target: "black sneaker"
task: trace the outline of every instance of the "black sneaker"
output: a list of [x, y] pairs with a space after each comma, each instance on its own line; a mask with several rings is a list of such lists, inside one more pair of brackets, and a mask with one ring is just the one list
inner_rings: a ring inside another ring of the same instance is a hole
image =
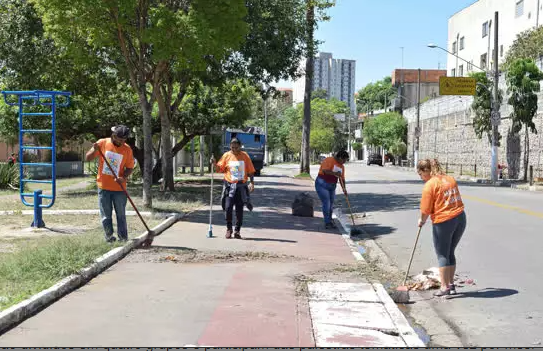
[[449, 285], [450, 296], [451, 295], [456, 295], [457, 293], [456, 289], [455, 284], [453, 284]]
[[251, 212], [252, 212], [254, 207], [253, 208], [252, 202], [251, 204], [250, 202], [246, 204], [247, 209]]
[[111, 243], [117, 242], [115, 241], [117, 240], [113, 235], [111, 236], [110, 236], [106, 238], [106, 242]]

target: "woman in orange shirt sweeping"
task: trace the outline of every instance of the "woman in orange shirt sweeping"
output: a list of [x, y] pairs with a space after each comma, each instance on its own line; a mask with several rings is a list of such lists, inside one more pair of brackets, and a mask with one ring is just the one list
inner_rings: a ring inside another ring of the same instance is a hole
[[438, 161], [426, 159], [420, 161], [417, 165], [417, 172], [425, 183], [422, 194], [420, 209], [419, 227], [423, 227], [429, 216], [432, 222], [434, 248], [438, 257], [441, 289], [433, 295], [438, 297], [456, 294], [456, 288], [454, 284], [454, 278], [456, 266], [455, 250], [466, 228], [466, 217], [462, 200], [456, 180], [444, 173]]
[[335, 229], [337, 228], [332, 219], [333, 208], [337, 183], [340, 176], [344, 182], [345, 178], [345, 170], [344, 165], [349, 159], [349, 154], [345, 151], [340, 151], [333, 157], [325, 158], [322, 162], [320, 167], [318, 176], [315, 181], [315, 188], [322, 203], [322, 208], [324, 219], [326, 229]]

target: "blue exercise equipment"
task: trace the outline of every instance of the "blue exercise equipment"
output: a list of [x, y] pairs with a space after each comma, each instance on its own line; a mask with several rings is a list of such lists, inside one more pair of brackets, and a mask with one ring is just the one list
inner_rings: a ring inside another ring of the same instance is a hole
[[[36, 90], [32, 91], [2, 91], [5, 103], [11, 106], [18, 106], [19, 110], [19, 161], [20, 183], [20, 196], [23, 204], [34, 208], [34, 219], [31, 226], [37, 228], [41, 228], [45, 227], [42, 214], [42, 208], [48, 208], [53, 207], [56, 197], [56, 108], [68, 106], [70, 102], [71, 92], [53, 91]], [[36, 166], [51, 167], [51, 180], [34, 180], [25, 178], [24, 169], [25, 166]], [[23, 156], [24, 150], [51, 150], [51, 163], [35, 162], [24, 162]], [[39, 133], [51, 134], [51, 146], [37, 146], [24, 144], [24, 134], [37, 134]], [[47, 117], [51, 118], [51, 129], [25, 129], [23, 123], [24, 117], [31, 118], [40, 118]], [[51, 184], [51, 195], [43, 194], [43, 190], [37, 190], [32, 193], [24, 193], [24, 185], [27, 183], [36, 183]], [[44, 107], [51, 111], [45, 112], [33, 112], [28, 109], [32, 107]], [[32, 204], [25, 199], [31, 196], [33, 199]], [[64, 101], [57, 101], [59, 96], [64, 97]], [[50, 200], [48, 204], [43, 204], [43, 199]]]

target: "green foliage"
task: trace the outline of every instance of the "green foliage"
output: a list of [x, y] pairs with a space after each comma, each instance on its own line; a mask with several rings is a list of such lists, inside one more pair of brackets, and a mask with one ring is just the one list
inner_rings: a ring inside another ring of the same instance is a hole
[[311, 130], [310, 137], [310, 141], [311, 149], [317, 153], [328, 153], [333, 150], [334, 140], [334, 131], [331, 129], [319, 128], [315, 128]]
[[407, 122], [403, 117], [403, 116], [395, 112], [379, 114], [377, 117], [366, 120], [363, 130], [363, 135], [365, 140], [368, 145], [377, 146], [382, 146], [386, 149], [396, 146], [399, 142], [404, 140], [407, 132]]
[[324, 89], [315, 89], [311, 94], [311, 99], [327, 99], [328, 97], [328, 92]]
[[[493, 95], [492, 94], [493, 81], [488, 78], [485, 72], [474, 72], [469, 75], [476, 79], [477, 83], [475, 96], [471, 107], [475, 115], [473, 122], [474, 132], [480, 140], [484, 134], [487, 136], [489, 143], [491, 143], [492, 137], [492, 133], [491, 116]], [[499, 99], [499, 104], [501, 104], [504, 95], [500, 89], [498, 93]], [[500, 146], [501, 135], [498, 131], [498, 138], [497, 142]]]
[[13, 165], [10, 165], [6, 163], [0, 163], [0, 189], [19, 189], [19, 168], [17, 164]]
[[512, 132], [516, 134], [522, 129], [523, 125], [530, 129], [531, 133], [537, 133], [536, 127], [533, 121], [533, 118], [538, 108], [536, 92], [540, 92], [540, 81], [543, 80], [543, 74], [531, 59], [517, 59], [510, 63], [506, 76], [506, 79], [510, 96], [507, 102], [513, 107], [512, 118]]
[[367, 84], [364, 88], [360, 89], [356, 98], [357, 106], [359, 112], [362, 112], [378, 110], [385, 108], [385, 103], [390, 106], [390, 102], [396, 97], [397, 93], [391, 82], [391, 77], [386, 77], [381, 80], [374, 83]]
[[391, 153], [396, 156], [402, 156], [406, 154], [407, 152], [407, 146], [405, 142], [400, 139], [398, 139], [394, 142], [393, 142], [389, 148], [390, 153]]
[[362, 150], [363, 146], [363, 144], [358, 142], [353, 142], [351, 146], [354, 151], [357, 151]]
[[[311, 151], [326, 153], [333, 151], [337, 151], [346, 146], [345, 136], [343, 132], [344, 127], [334, 118], [335, 114], [346, 112], [347, 108], [346, 103], [333, 99], [329, 101], [320, 98], [316, 98], [311, 101], [311, 128], [310, 139]], [[282, 136], [286, 135], [286, 146], [291, 152], [298, 153], [301, 149], [303, 109], [303, 104], [298, 104], [296, 108], [288, 109], [285, 113], [284, 123], [282, 129]]]
[[502, 68], [507, 71], [513, 62], [518, 59], [529, 59], [536, 60], [543, 56], [543, 26], [538, 28], [533, 28], [525, 31], [518, 34], [516, 39], [506, 53], [504, 62]]

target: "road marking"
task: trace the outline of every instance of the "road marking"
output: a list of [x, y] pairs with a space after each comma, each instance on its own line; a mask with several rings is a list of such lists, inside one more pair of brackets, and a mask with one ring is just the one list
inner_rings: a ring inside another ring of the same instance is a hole
[[543, 213], [529, 210], [515, 206], [508, 205], [499, 203], [481, 198], [474, 196], [462, 194], [462, 197], [466, 199], [471, 200], [493, 206], [501, 208], [510, 210], [524, 214], [539, 218], [543, 218]]

